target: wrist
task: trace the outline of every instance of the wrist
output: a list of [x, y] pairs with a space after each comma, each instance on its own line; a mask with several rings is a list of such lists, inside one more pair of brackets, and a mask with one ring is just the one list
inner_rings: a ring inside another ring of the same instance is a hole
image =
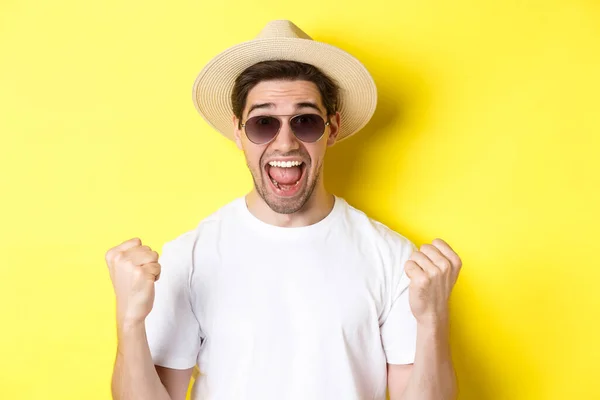
[[147, 340], [145, 326], [144, 322], [134, 321], [123, 321], [117, 324], [117, 352], [122, 356], [124, 356], [133, 349], [134, 352], [140, 342], [141, 343]]
[[145, 331], [145, 320], [125, 318], [117, 321], [117, 331], [119, 336], [123, 336], [134, 335], [139, 334], [140, 331]]
[[437, 317], [423, 318], [417, 321], [417, 327], [418, 331], [435, 335], [442, 334], [446, 334], [449, 329], [449, 321], [447, 317], [443, 317], [435, 316]]
[[428, 348], [432, 351], [445, 353], [449, 352], [450, 331], [447, 319], [433, 319], [426, 321], [421, 321], [417, 323], [417, 342], [420, 343], [420, 347], [424, 346]]

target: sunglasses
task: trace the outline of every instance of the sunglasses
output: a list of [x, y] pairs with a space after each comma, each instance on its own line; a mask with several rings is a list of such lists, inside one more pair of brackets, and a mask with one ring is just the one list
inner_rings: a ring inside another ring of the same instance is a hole
[[291, 130], [297, 139], [306, 143], [313, 143], [319, 140], [323, 136], [326, 126], [330, 125], [329, 121], [326, 122], [319, 114], [299, 114], [297, 115], [280, 115], [276, 116], [270, 115], [264, 115], [251, 117], [246, 122], [241, 124], [241, 128], [244, 128], [247, 137], [252, 143], [261, 145], [266, 144], [275, 139], [281, 129], [282, 123], [278, 117], [290, 117], [288, 121]]

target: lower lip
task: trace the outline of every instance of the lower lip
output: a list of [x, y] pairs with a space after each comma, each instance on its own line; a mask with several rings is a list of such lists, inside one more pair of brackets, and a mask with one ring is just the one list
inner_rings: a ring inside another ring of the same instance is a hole
[[300, 190], [303, 185], [306, 173], [306, 164], [303, 164], [301, 177], [295, 185], [286, 190], [276, 187], [273, 183], [268, 172], [268, 166], [266, 170], [265, 169], [266, 179], [271, 189], [277, 196], [282, 197], [292, 197], [296, 195]]

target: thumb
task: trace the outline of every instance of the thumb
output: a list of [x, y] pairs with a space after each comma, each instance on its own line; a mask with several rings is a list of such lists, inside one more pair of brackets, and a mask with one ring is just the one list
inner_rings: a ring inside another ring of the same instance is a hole
[[125, 251], [131, 248], [138, 247], [142, 245], [141, 239], [140, 239], [136, 237], [131, 239], [130, 239], [122, 243], [115, 247], [120, 251]]

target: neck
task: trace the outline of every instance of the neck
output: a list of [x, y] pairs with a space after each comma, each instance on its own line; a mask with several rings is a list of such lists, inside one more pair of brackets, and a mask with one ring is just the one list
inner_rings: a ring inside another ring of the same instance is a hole
[[326, 191], [323, 185], [319, 185], [313, 192], [310, 198], [300, 210], [292, 214], [280, 214], [273, 211], [260, 196], [254, 188], [246, 197], [246, 203], [250, 212], [256, 217], [266, 223], [281, 227], [300, 227], [314, 224], [325, 218], [331, 211], [335, 202], [334, 196]]

